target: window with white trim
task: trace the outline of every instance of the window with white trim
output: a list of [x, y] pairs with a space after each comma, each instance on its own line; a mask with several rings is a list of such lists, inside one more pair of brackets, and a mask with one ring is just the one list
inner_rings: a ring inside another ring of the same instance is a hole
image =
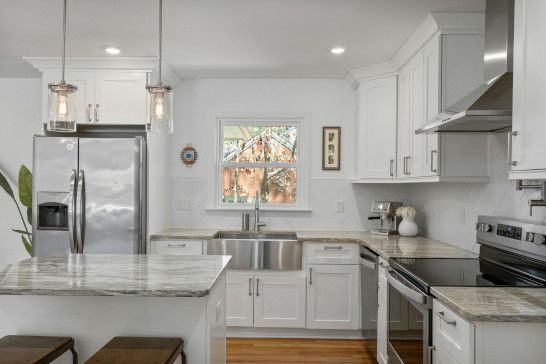
[[261, 208], [270, 209], [297, 209], [305, 206], [306, 194], [302, 193], [302, 180], [307, 179], [301, 175], [303, 159], [301, 146], [303, 123], [302, 119], [219, 119], [219, 138], [217, 179], [217, 206], [227, 208], [252, 208], [256, 200], [256, 193], [258, 193]]

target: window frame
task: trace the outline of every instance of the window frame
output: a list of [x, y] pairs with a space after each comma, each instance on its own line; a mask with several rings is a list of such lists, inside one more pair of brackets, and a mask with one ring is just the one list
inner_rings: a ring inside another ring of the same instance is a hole
[[[296, 168], [296, 204], [280, 204], [260, 203], [260, 210], [286, 211], [309, 211], [308, 182], [309, 180], [306, 155], [308, 140], [307, 122], [308, 118], [307, 114], [276, 115], [265, 113], [261, 113], [257, 115], [246, 115], [242, 114], [227, 116], [215, 116], [215, 131], [214, 156], [215, 160], [213, 176], [214, 184], [214, 209], [231, 210], [245, 210], [254, 209], [254, 202], [246, 203], [227, 203], [223, 201], [223, 171], [225, 167], [236, 168]], [[274, 126], [279, 125], [294, 125], [297, 129], [297, 141], [296, 148], [297, 162], [223, 162], [223, 138], [224, 126], [254, 126], [256, 125]]]

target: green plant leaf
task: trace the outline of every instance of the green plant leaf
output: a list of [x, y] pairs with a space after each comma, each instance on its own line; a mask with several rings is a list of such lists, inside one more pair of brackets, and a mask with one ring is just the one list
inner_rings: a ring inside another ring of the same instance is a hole
[[24, 165], [21, 165], [19, 172], [19, 198], [23, 206], [30, 208], [32, 207], [32, 174], [28, 168]]
[[12, 231], [13, 231], [20, 234], [29, 235], [27, 236], [32, 236], [32, 234], [33, 233], [27, 232], [24, 230], [16, 229], [12, 229]]
[[24, 235], [21, 235], [21, 238], [25, 248], [29, 255], [32, 255], [32, 247], [30, 243], [27, 240]]
[[10, 195], [13, 199], [15, 198], [14, 195], [13, 191], [9, 183], [4, 175], [0, 172], [0, 185], [8, 195]]
[[30, 207], [28, 208], [27, 209], [27, 220], [31, 226], [32, 224], [32, 208]]

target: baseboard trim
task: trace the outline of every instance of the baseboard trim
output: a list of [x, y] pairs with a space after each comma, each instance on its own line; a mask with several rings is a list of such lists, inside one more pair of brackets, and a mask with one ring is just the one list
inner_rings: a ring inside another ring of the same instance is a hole
[[227, 337], [250, 338], [303, 338], [326, 339], [366, 339], [362, 334], [360, 330], [324, 330], [289, 328], [264, 328], [242, 327], [227, 327], [226, 331]]

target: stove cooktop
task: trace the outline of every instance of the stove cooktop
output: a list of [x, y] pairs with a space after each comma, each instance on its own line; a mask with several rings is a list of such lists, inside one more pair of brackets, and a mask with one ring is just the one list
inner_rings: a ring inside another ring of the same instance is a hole
[[404, 258], [396, 258], [389, 261], [392, 268], [416, 285], [424, 291], [430, 293], [430, 286], [486, 287], [546, 287], [546, 281], [520, 273], [514, 271], [480, 258], [476, 259], [427, 258], [408, 259]]

